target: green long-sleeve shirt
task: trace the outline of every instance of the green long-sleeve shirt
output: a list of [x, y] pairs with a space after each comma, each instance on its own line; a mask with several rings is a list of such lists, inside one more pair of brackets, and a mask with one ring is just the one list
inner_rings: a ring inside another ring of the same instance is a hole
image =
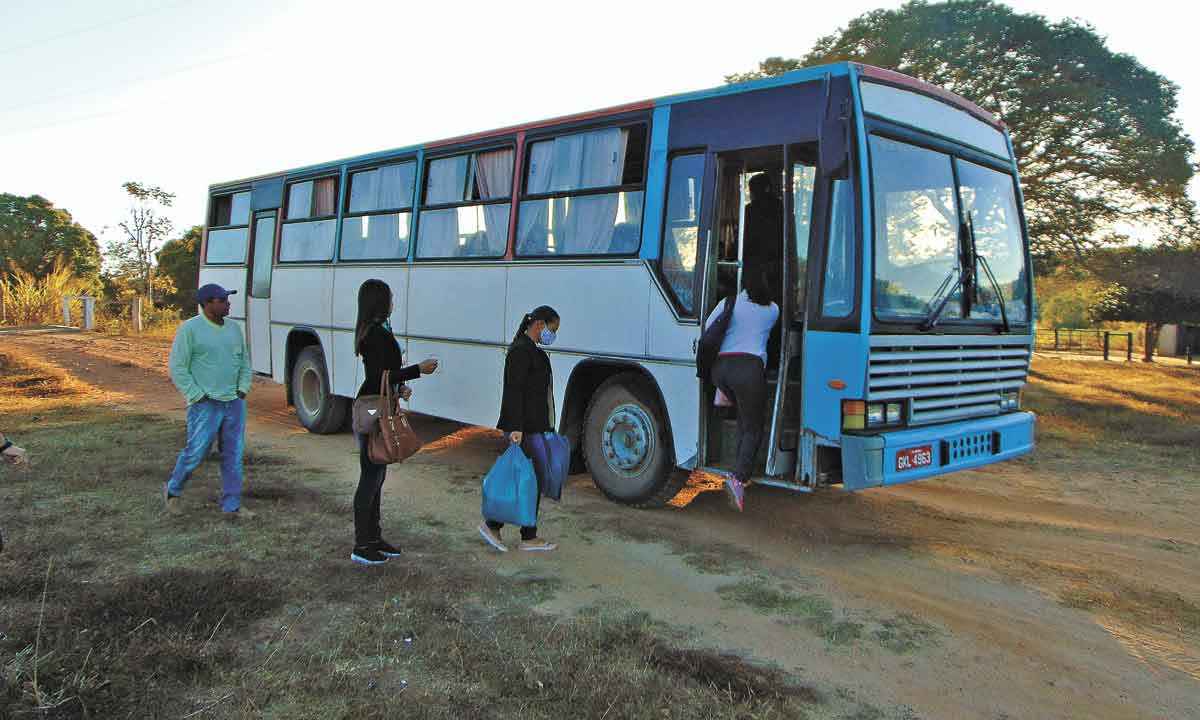
[[190, 405], [206, 396], [216, 400], [229, 401], [237, 398], [237, 393], [249, 394], [252, 374], [241, 329], [236, 323], [227, 320], [221, 325], [214, 324], [202, 313], [182, 323], [176, 334], [170, 354], [169, 365], [171, 379]]

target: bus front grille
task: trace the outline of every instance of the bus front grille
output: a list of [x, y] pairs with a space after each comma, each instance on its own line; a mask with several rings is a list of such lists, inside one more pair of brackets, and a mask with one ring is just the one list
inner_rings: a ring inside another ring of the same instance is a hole
[[1022, 388], [1030, 365], [1031, 336], [872, 336], [869, 366], [868, 401], [904, 400], [909, 403], [909, 425], [921, 425], [994, 415], [1001, 413], [1002, 393]]

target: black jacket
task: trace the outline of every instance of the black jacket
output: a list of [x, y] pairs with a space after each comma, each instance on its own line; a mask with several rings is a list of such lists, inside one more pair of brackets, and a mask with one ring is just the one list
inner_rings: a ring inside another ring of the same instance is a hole
[[417, 365], [404, 366], [402, 352], [396, 338], [381, 325], [377, 324], [372, 326], [363, 340], [359, 353], [362, 357], [365, 368], [365, 377], [356, 397], [378, 394], [384, 369], [391, 371], [390, 380], [394, 386], [419, 377], [420, 371]]
[[520, 334], [506, 355], [501, 413], [496, 427], [506, 432], [519, 431], [524, 432], [554, 432], [552, 417], [552, 373], [549, 357], [526, 334]]

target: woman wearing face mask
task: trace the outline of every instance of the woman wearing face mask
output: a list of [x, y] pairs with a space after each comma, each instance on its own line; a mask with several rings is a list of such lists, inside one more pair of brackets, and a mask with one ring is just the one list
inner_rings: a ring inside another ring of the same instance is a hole
[[[560, 317], [554, 309], [548, 306], [540, 306], [524, 316], [506, 356], [501, 414], [497, 426], [505, 432], [510, 442], [520, 445], [527, 456], [532, 455], [526, 439], [529, 434], [554, 431], [554, 404], [550, 358], [538, 345], [552, 345], [560, 325]], [[519, 549], [533, 552], [554, 550], [558, 546], [537, 537], [537, 526], [521, 527], [521, 542]], [[479, 531], [484, 540], [501, 552], [508, 551], [500, 536], [502, 523], [484, 517], [485, 523], [479, 526]], [[540, 511], [540, 492], [537, 505]]]
[[[358, 297], [358, 313], [355, 335], [355, 353], [363, 358], [365, 377], [356, 397], [379, 393], [383, 371], [390, 370], [390, 381], [399, 386], [397, 394], [406, 401], [411, 397], [412, 391], [404, 382], [435, 371], [438, 364], [437, 359], [428, 359], [416, 365], [404, 366], [402, 352], [388, 321], [393, 309], [393, 300], [390, 288], [383, 280], [369, 279], [360, 286]], [[357, 439], [360, 451], [360, 479], [354, 499], [355, 545], [351, 555], [352, 562], [367, 565], [377, 565], [400, 555], [400, 550], [381, 538], [380, 513], [381, 490], [388, 466], [373, 463], [368, 454], [368, 435], [359, 435]]]

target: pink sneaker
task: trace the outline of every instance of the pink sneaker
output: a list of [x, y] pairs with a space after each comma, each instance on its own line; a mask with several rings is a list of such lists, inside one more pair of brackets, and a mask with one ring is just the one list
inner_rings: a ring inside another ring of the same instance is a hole
[[744, 493], [745, 485], [739, 479], [731, 475], [726, 477], [723, 485], [726, 497], [731, 507], [737, 511], [742, 512], [744, 508]]

